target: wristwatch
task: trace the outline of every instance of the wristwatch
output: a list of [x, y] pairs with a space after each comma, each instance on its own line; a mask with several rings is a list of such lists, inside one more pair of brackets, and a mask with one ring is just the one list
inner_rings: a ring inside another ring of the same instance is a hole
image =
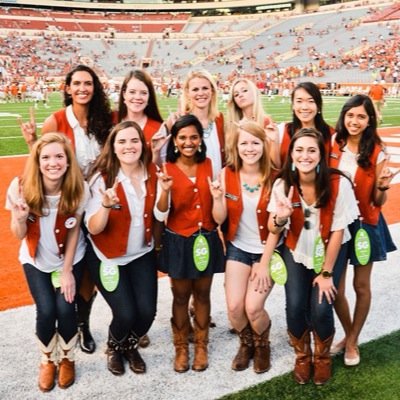
[[325, 270], [322, 270], [321, 273], [322, 277], [327, 279], [332, 277], [333, 275], [333, 273], [329, 271]]

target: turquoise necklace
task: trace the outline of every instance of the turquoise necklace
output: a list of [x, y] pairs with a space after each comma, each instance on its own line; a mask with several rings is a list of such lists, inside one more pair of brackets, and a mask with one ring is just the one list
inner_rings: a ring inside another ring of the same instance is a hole
[[242, 185], [245, 190], [251, 193], [253, 193], [257, 191], [258, 191], [261, 186], [261, 185], [259, 182], [258, 184], [254, 186], [250, 186], [246, 183], [242, 183], [244, 184]]

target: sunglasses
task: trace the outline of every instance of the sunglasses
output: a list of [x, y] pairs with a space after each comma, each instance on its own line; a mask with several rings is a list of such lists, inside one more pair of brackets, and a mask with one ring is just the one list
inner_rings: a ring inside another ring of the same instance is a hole
[[310, 209], [304, 209], [304, 229], [309, 230], [311, 227], [311, 222], [307, 219], [311, 216], [311, 212]]

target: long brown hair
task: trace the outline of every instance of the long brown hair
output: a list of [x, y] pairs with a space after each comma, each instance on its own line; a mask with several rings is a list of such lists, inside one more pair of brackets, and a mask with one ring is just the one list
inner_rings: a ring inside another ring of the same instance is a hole
[[118, 133], [122, 130], [132, 127], [138, 132], [140, 140], [142, 144], [142, 152], [140, 159], [145, 167], [146, 169], [151, 159], [150, 151], [147, 146], [143, 132], [139, 125], [133, 121], [124, 121], [119, 123], [112, 129], [100, 154], [94, 166], [91, 176], [92, 176], [98, 172], [106, 176], [106, 187], [110, 187], [114, 184], [120, 168], [120, 162], [114, 151], [115, 140]]
[[29, 157], [27, 161], [21, 183], [24, 198], [31, 212], [39, 216], [43, 216], [43, 209], [47, 207], [43, 182], [39, 161], [41, 152], [44, 147], [52, 143], [58, 143], [62, 146], [67, 158], [67, 169], [63, 177], [61, 188], [61, 195], [58, 209], [60, 213], [67, 215], [75, 213], [80, 204], [84, 194], [84, 182], [82, 173], [77, 162], [68, 138], [61, 134], [57, 133], [47, 133], [39, 138], [33, 146]]

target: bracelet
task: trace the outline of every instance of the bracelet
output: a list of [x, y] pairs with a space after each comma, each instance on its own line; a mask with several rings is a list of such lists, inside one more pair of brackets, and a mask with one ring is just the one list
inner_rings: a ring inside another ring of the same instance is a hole
[[101, 205], [103, 208], [110, 209], [113, 207], [111, 206], [107, 206], [102, 203], [101, 204]]
[[377, 189], [380, 191], [385, 191], [389, 189], [390, 187], [389, 186], [381, 187], [378, 186]]
[[288, 220], [286, 219], [283, 223], [279, 224], [277, 222], [277, 216], [276, 213], [273, 217], [273, 223], [275, 227], [281, 228], [285, 226], [287, 224]]

